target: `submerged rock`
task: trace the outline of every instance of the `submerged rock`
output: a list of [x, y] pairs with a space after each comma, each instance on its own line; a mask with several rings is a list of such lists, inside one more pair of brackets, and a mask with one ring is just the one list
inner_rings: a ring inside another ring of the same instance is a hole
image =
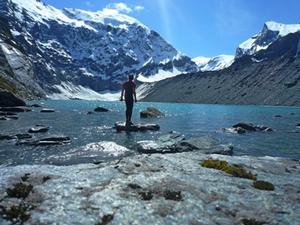
[[3, 140], [11, 140], [17, 138], [13, 135], [10, 135], [0, 134], [0, 141]]
[[240, 123], [233, 125], [232, 128], [224, 128], [223, 131], [227, 132], [240, 134], [244, 134], [248, 132], [254, 132], [258, 131], [271, 132], [273, 131], [273, 129], [267, 126], [263, 125], [257, 125], [250, 123]]
[[71, 141], [69, 137], [65, 136], [51, 136], [53, 137], [49, 137], [36, 140], [32, 140], [20, 141], [16, 144], [20, 145], [27, 145], [40, 146], [57, 145], [69, 144]]
[[143, 132], [144, 131], [158, 131], [160, 128], [160, 126], [156, 124], [140, 124], [126, 125], [126, 123], [124, 122], [116, 122], [114, 128], [118, 131], [116, 132], [127, 131], [137, 132], [139, 131]]
[[42, 108], [40, 112], [43, 113], [52, 113], [56, 111], [53, 109], [47, 108], [43, 108], [43, 110]]
[[98, 107], [93, 110], [96, 112], [109, 112], [110, 110], [103, 107]]
[[164, 116], [164, 113], [163, 113], [157, 109], [153, 107], [148, 107], [147, 109], [140, 112], [140, 117], [142, 118], [146, 118], [157, 117]]
[[181, 134], [172, 132], [172, 133], [167, 134], [160, 137], [155, 140], [150, 140], [138, 141], [136, 147], [138, 152], [147, 154], [160, 153], [164, 154], [165, 153], [173, 153], [193, 151], [200, 151], [206, 154], [216, 154], [233, 155], [233, 146], [225, 146], [221, 145], [219, 141], [213, 138], [209, 137], [200, 137], [187, 139]]
[[28, 130], [28, 133], [44, 133], [48, 132], [50, 128], [45, 126], [38, 125], [34, 127], [33, 127]]
[[[298, 161], [270, 157], [228, 156], [216, 155], [208, 156], [199, 152], [184, 152], [186, 153], [168, 154], [136, 155], [98, 165], [90, 164], [84, 164], [69, 166], [37, 165], [28, 165], [4, 167], [0, 167], [0, 195], [2, 208], [9, 210], [13, 200], [23, 200], [5, 197], [7, 188], [12, 188], [26, 173], [30, 173], [30, 178], [26, 181], [27, 185], [33, 185], [33, 189], [25, 200], [29, 202], [35, 199], [42, 199], [29, 210], [23, 210], [31, 215], [28, 224], [62, 224], [81, 224], [92, 225], [106, 223], [127, 225], [132, 221], [136, 224], [167, 224], [174, 225], [209, 224], [252, 224], [262, 220], [265, 224], [298, 224], [299, 218], [299, 205], [300, 169]], [[238, 164], [246, 171], [256, 175], [259, 180], [267, 180], [271, 177], [275, 189], [271, 193], [253, 188], [253, 181], [235, 176], [219, 170], [200, 166], [199, 163], [209, 159], [225, 161], [231, 166]], [[7, 224], [7, 217], [0, 215], [0, 224]], [[41, 181], [43, 177], [52, 177], [46, 182]], [[286, 173], [286, 168], [290, 168], [290, 173]], [[38, 182], [35, 186], [33, 182]]]
[[0, 107], [9, 107], [22, 106], [26, 106], [26, 102], [21, 99], [17, 97], [12, 93], [7, 91], [0, 91]]

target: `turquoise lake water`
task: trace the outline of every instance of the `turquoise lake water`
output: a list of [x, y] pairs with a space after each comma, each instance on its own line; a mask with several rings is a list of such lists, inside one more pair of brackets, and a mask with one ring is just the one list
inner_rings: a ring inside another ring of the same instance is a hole
[[[134, 108], [133, 122], [158, 123], [162, 129], [158, 132], [134, 133], [118, 133], [112, 128], [115, 122], [124, 120], [124, 102], [111, 102], [68, 100], [48, 100], [37, 102], [32, 102], [28, 104], [37, 103], [47, 108], [54, 108], [56, 113], [40, 113], [40, 108], [34, 108], [32, 112], [19, 114], [19, 120], [13, 121], [0, 121], [0, 134], [7, 134], [26, 133], [29, 128], [39, 124], [51, 127], [47, 135], [43, 134], [35, 135], [36, 138], [52, 135], [63, 135], [71, 137], [71, 144], [59, 146], [47, 146], [39, 147], [15, 145], [16, 141], [0, 141], [0, 164], [5, 165], [30, 164], [48, 164], [65, 165], [79, 163], [94, 162], [112, 159], [101, 152], [80, 154], [87, 144], [103, 141], [112, 141], [131, 149], [131, 154], [136, 154], [135, 145], [136, 141], [153, 139], [170, 131], [176, 131], [184, 134], [187, 138], [192, 137], [209, 136], [217, 139], [223, 144], [233, 144], [235, 155], [278, 156], [296, 159], [300, 159], [300, 129], [296, 127], [300, 120], [300, 108], [294, 107], [239, 106], [225, 105], [172, 104], [162, 103], [137, 103]], [[266, 125], [274, 129], [274, 132], [255, 132], [242, 135], [222, 132], [222, 128], [230, 127], [239, 122], [249, 122]], [[139, 119], [139, 112], [149, 106], [153, 106], [164, 112], [166, 116], [161, 118]], [[101, 113], [96, 113], [92, 115], [87, 115], [87, 111], [91, 111], [98, 106], [109, 108], [113, 112]], [[276, 119], [273, 115], [281, 115], [282, 117]]]

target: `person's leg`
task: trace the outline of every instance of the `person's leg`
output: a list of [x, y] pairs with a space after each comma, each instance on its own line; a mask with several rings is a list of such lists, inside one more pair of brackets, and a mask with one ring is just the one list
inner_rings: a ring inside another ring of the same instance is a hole
[[126, 105], [126, 123], [130, 122], [129, 121], [129, 113], [130, 103], [129, 105], [130, 102], [129, 101], [125, 101]]
[[131, 122], [132, 113], [133, 109], [133, 101], [130, 101], [128, 105], [128, 121]]

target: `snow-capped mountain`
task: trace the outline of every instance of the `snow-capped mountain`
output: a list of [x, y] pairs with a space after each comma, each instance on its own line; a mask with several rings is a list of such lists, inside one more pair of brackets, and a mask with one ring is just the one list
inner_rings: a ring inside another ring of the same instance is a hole
[[215, 71], [224, 69], [232, 65], [233, 62], [235, 57], [231, 55], [221, 55], [214, 57], [210, 58], [204, 57], [197, 57], [192, 59], [197, 65], [198, 66], [200, 71]]
[[[236, 58], [240, 58], [245, 55], [252, 55], [261, 50], [265, 50], [266, 49], [273, 43], [280, 38], [289, 35], [287, 34], [295, 33], [300, 31], [300, 24], [284, 24], [278, 23], [271, 21], [264, 23], [264, 25], [262, 31], [252, 37], [241, 44], [239, 46], [236, 51]], [[300, 43], [299, 41], [299, 45], [300, 47]]]
[[116, 11], [107, 9], [96, 12], [92, 12], [76, 9], [65, 9], [61, 10], [45, 4], [39, 0], [0, 0], [0, 22], [6, 24], [9, 30], [6, 34], [0, 34], [4, 42], [19, 45], [27, 59], [31, 63], [35, 78], [40, 86], [44, 89], [47, 94], [64, 92], [69, 89], [77, 90], [76, 86], [89, 89], [96, 92], [109, 91], [119, 91], [121, 82], [127, 79], [128, 74], [140, 75], [146, 78], [153, 76], [162, 72], [176, 75], [180, 73], [197, 71], [197, 66], [190, 58], [180, 53], [168, 43], [157, 33], [151, 30], [134, 18]]

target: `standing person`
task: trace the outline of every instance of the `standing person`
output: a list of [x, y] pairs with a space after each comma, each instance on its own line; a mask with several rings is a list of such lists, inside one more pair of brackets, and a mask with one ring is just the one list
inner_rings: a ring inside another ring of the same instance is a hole
[[131, 120], [134, 101], [137, 102], [136, 93], [136, 85], [133, 80], [134, 80], [134, 76], [133, 75], [129, 75], [128, 78], [128, 82], [127, 80], [124, 84], [123, 82], [121, 96], [120, 100], [123, 101], [124, 91], [125, 93], [126, 112], [126, 126], [129, 126], [133, 124]]

